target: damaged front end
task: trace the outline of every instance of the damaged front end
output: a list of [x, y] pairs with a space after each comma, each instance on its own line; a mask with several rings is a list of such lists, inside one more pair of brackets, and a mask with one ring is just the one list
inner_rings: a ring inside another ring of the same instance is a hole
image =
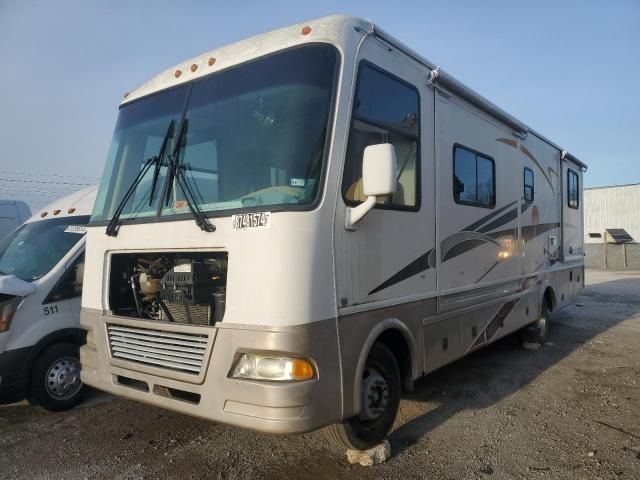
[[205, 326], [212, 326], [223, 319], [225, 308], [227, 273], [227, 253], [191, 252], [159, 252], [157, 253], [128, 253], [112, 255], [109, 282], [109, 301], [110, 309], [114, 315], [164, 322]]

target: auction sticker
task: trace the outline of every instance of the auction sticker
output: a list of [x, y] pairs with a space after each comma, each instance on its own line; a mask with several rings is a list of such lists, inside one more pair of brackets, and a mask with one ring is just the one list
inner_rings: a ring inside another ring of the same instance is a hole
[[261, 229], [270, 228], [270, 218], [271, 212], [257, 212], [255, 213], [249, 213], [232, 215], [232, 227], [234, 230]]
[[86, 232], [86, 226], [82, 225], [70, 225], [65, 228], [64, 232], [67, 233], [85, 234]]

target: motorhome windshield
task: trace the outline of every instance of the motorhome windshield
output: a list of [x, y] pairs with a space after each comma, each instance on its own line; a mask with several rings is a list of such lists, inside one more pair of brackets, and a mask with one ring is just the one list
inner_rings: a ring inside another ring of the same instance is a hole
[[0, 242], [0, 274], [13, 275], [25, 281], [34, 281], [48, 273], [62, 258], [84, 235], [90, 216], [77, 216], [75, 217], [64, 217], [32, 222], [24, 224]]
[[[148, 159], [157, 155], [168, 129], [170, 144], [180, 139], [177, 160], [195, 197], [198, 208], [204, 212], [269, 207], [282, 208], [298, 208], [313, 203], [319, 192], [338, 55], [334, 46], [319, 44], [304, 46], [274, 54], [122, 106], [91, 222], [107, 222]], [[157, 216], [184, 214], [189, 212], [183, 189], [178, 186], [174, 175], [168, 175], [168, 155], [164, 155], [158, 167], [149, 169], [122, 211], [120, 220]], [[167, 129], [173, 120], [179, 128]]]

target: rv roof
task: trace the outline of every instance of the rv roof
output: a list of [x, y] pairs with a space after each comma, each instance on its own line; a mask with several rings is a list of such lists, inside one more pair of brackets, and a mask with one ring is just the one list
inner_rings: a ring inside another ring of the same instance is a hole
[[388, 34], [373, 23], [360, 18], [343, 15], [334, 15], [308, 21], [263, 33], [204, 53], [180, 63], [160, 73], [125, 95], [122, 105], [140, 98], [196, 79], [270, 53], [304, 43], [328, 42], [340, 46], [347, 42], [347, 36], [355, 30], [364, 35], [374, 36], [406, 54], [429, 69], [431, 73], [430, 78], [425, 80], [440, 84], [458, 94], [477, 107], [487, 112], [511, 127], [521, 135], [532, 134], [559, 150], [562, 154], [562, 158], [569, 160], [585, 170], [588, 166], [559, 146], [527, 126], [476, 92], [464, 85], [439, 67]]

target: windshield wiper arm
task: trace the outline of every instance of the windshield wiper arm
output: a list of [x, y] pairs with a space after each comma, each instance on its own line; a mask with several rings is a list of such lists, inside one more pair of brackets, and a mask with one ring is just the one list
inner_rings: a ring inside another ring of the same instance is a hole
[[[171, 154], [168, 158], [169, 167], [170, 171], [184, 195], [188, 207], [196, 223], [201, 230], [207, 232], [212, 232], [216, 230], [215, 226], [209, 223], [207, 219], [202, 212], [199, 207], [192, 190], [184, 174], [184, 166], [178, 165], [178, 156], [180, 151], [182, 140], [186, 132], [188, 120], [184, 119], [178, 135], [173, 146], [173, 150]], [[166, 200], [169, 200], [170, 189], [166, 190]]]
[[111, 236], [117, 236], [119, 225], [119, 219], [128, 201], [133, 194], [151, 166], [155, 164], [157, 168], [155, 169], [151, 194], [153, 196], [157, 179], [157, 173], [159, 173], [159, 166], [167, 144], [168, 138], [173, 130], [174, 120], [171, 120], [164, 137], [161, 148], [158, 155], [149, 158], [145, 162], [142, 168], [136, 177], [118, 205], [105, 231], [106, 235]]

